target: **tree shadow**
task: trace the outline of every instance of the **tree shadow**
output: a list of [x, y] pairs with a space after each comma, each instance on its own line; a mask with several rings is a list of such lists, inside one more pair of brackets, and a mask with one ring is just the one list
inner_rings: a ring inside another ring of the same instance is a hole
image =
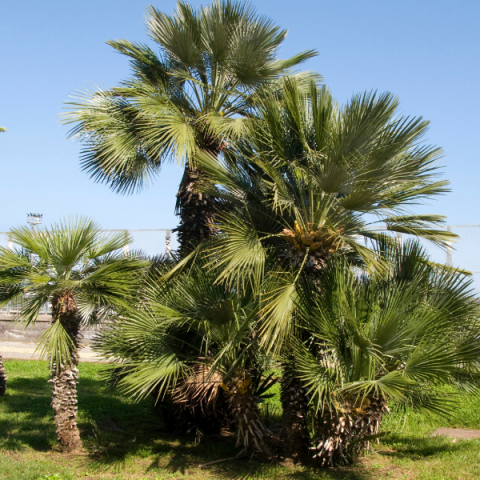
[[[233, 480], [283, 476], [294, 480], [333, 479], [364, 480], [371, 478], [361, 465], [349, 468], [322, 469], [288, 465], [277, 461], [269, 463], [254, 457], [236, 458], [238, 451], [233, 436], [218, 436], [205, 437], [200, 443], [195, 443], [194, 437], [179, 437], [163, 430], [159, 416], [149, 400], [135, 403], [107, 387], [102, 379], [81, 378], [78, 387], [79, 413], [78, 422], [84, 444], [88, 452], [88, 468], [94, 471], [121, 471], [131, 463], [145, 458], [147, 472], [163, 474], [168, 473], [183, 475], [204, 465], [204, 471], [215, 478]], [[51, 385], [43, 378], [29, 378], [13, 377], [9, 383], [9, 394], [1, 399], [0, 403], [7, 414], [0, 420], [0, 438], [4, 439], [0, 447], [9, 450], [19, 450], [28, 447], [40, 452], [50, 451], [56, 442], [51, 406]], [[409, 449], [416, 448], [411, 441], [403, 450], [403, 455], [409, 454]], [[417, 445], [423, 449], [425, 454], [427, 446]], [[229, 460], [217, 463], [211, 463], [225, 459]], [[443, 443], [438, 448], [447, 448]]]
[[[96, 448], [97, 437], [105, 443], [130, 443], [133, 437], [150, 437], [160, 428], [159, 419], [149, 401], [137, 404], [121, 397], [105, 387], [102, 380], [86, 378], [80, 380], [78, 387], [78, 403], [79, 407], [78, 424], [82, 437], [88, 447]], [[0, 408], [6, 413], [0, 416], [0, 448], [17, 451], [27, 447], [43, 452], [51, 449], [56, 443], [55, 428], [51, 406], [51, 384], [44, 379], [15, 377], [9, 380], [7, 394], [0, 398]], [[103, 428], [106, 432], [105, 436], [100, 434]]]
[[321, 468], [296, 465], [278, 460], [269, 461], [253, 456], [246, 455], [238, 456], [238, 449], [235, 445], [235, 438], [212, 438], [199, 444], [194, 444], [186, 442], [179, 442], [172, 448], [157, 452], [157, 456], [146, 470], [150, 472], [167, 472], [173, 474], [178, 473], [182, 475], [198, 472], [200, 468], [213, 478], [228, 480], [250, 480], [260, 478], [275, 478], [279, 477], [302, 480], [317, 480], [322, 478], [333, 480], [370, 480], [371, 476], [361, 464], [350, 467], [330, 468]]
[[367, 472], [360, 464], [349, 468], [331, 468], [292, 466], [286, 466], [279, 463], [266, 463], [245, 461], [236, 461], [229, 466], [221, 468], [211, 468], [209, 473], [215, 478], [229, 480], [247, 480], [261, 478], [282, 478], [296, 480], [317, 480], [321, 479], [330, 480], [371, 480], [371, 472]]
[[406, 436], [395, 434], [387, 437], [383, 440], [382, 445], [393, 448], [386, 451], [381, 450], [381, 454], [388, 457], [403, 458], [407, 458], [411, 460], [419, 460], [447, 452], [454, 453], [461, 452], [470, 448], [472, 442], [480, 443], [480, 439], [460, 440], [454, 443], [453, 438], [442, 436]]
[[9, 380], [6, 396], [0, 398], [0, 406], [6, 415], [1, 416], [0, 425], [0, 448], [13, 451], [18, 451], [30, 447], [38, 451], [45, 451], [50, 450], [55, 441], [55, 431], [50, 404], [49, 385], [46, 380], [22, 378], [14, 378]]
[[[269, 463], [254, 457], [236, 458], [238, 451], [233, 437], [218, 435], [204, 438], [202, 442], [196, 444], [193, 437], [179, 437], [164, 430], [160, 419], [150, 400], [135, 403], [106, 387], [102, 378], [81, 378], [78, 387], [79, 411], [78, 422], [84, 444], [88, 453], [88, 465], [94, 470], [122, 471], [130, 462], [145, 461], [147, 471], [154, 473], [186, 474], [204, 465], [204, 469], [211, 477], [228, 480], [283, 477], [297, 480], [326, 479], [366, 480], [371, 478], [371, 472], [361, 462], [355, 466], [330, 469], [323, 469], [295, 466], [276, 461]], [[27, 448], [40, 452], [50, 451], [55, 445], [56, 441], [51, 405], [51, 387], [46, 378], [27, 378], [15, 377], [10, 379], [7, 395], [0, 398], [0, 449], [18, 451]], [[423, 437], [397, 435], [386, 436], [376, 453], [384, 457], [416, 460], [448, 452], [461, 452], [469, 447], [474, 440], [452, 443], [452, 439], [441, 437]]]
[[164, 469], [172, 473], [179, 473], [184, 474], [190, 468], [221, 459], [226, 458], [234, 458], [238, 453], [238, 448], [235, 447], [235, 440], [231, 437], [223, 437], [218, 435], [208, 437], [197, 443], [193, 442], [191, 438], [185, 437], [175, 437], [175, 440], [164, 436], [164, 441], [170, 440], [168, 446], [164, 444], [157, 444], [151, 453], [156, 457], [151, 463], [147, 470], [152, 471], [159, 469]]

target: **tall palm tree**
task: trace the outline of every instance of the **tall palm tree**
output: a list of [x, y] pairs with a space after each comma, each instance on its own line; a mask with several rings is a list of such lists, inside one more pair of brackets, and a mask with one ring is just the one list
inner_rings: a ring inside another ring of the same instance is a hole
[[50, 230], [32, 231], [26, 227], [11, 229], [8, 236], [19, 248], [13, 251], [0, 247], [0, 306], [14, 300], [19, 300], [22, 306], [18, 316], [27, 326], [35, 322], [43, 305], [50, 301], [52, 308], [52, 324], [40, 339], [39, 349], [49, 357], [51, 365], [52, 403], [58, 441], [61, 449], [68, 452], [78, 450], [82, 445], [76, 421], [77, 406], [78, 352], [81, 347], [80, 326], [94, 324], [109, 316], [113, 310], [126, 305], [135, 292], [141, 272], [147, 263], [132, 256], [124, 256], [122, 247], [131, 241], [124, 232], [107, 235], [102, 234], [97, 225], [87, 218], [80, 217], [74, 220], [53, 225]]
[[[344, 108], [336, 104], [327, 88], [312, 83], [308, 92], [300, 88], [295, 80], [287, 78], [283, 82], [284, 90], [280, 96], [266, 94], [257, 104], [258, 120], [252, 121], [249, 142], [240, 142], [225, 151], [221, 162], [206, 153], [199, 153], [197, 161], [215, 186], [205, 185], [204, 190], [224, 203], [215, 225], [219, 233], [208, 245], [213, 264], [222, 267], [218, 280], [228, 284], [235, 283], [238, 290], [247, 287], [261, 291], [263, 304], [261, 334], [271, 348], [282, 348], [284, 341], [294, 330], [299, 285], [306, 278], [317, 278], [336, 255], [348, 258], [352, 264], [379, 271], [386, 268], [386, 261], [367, 245], [383, 237], [382, 229], [422, 237], [443, 246], [452, 236], [440, 227], [445, 219], [438, 215], [416, 215], [408, 209], [409, 205], [448, 191], [448, 182], [435, 180], [441, 149], [421, 145], [429, 124], [421, 119], [405, 118], [398, 114], [399, 100], [390, 94], [368, 93], [354, 96]], [[285, 365], [282, 397], [285, 415], [286, 440], [292, 450], [299, 449], [308, 429], [302, 417], [308, 401], [291, 364]]]
[[177, 210], [182, 220], [177, 230], [181, 249], [185, 251], [211, 235], [216, 207], [215, 198], [198, 191], [195, 185], [206, 177], [196, 163], [197, 151], [206, 151], [216, 158], [230, 141], [242, 137], [245, 131], [245, 120], [254, 110], [253, 93], [271, 85], [289, 69], [314, 55], [315, 51], [306, 51], [286, 60], [277, 60], [276, 56], [287, 32], [274, 25], [271, 20], [256, 13], [252, 6], [242, 1], [221, 0], [197, 10], [181, 0], [171, 17], [149, 6], [147, 25], [148, 33], [159, 48], [158, 54], [146, 45], [122, 40], [107, 43], [130, 59], [134, 76], [115, 88], [88, 93], [75, 102], [69, 103], [70, 111], [66, 117], [67, 123], [75, 123], [70, 135], [80, 138], [83, 143], [81, 166], [94, 180], [106, 183], [117, 192], [128, 193], [140, 188], [158, 173], [163, 163], [174, 157], [185, 169], [178, 193]]
[[237, 429], [237, 445], [269, 454], [268, 432], [261, 420], [257, 403], [259, 398], [272, 384], [271, 377], [262, 378], [262, 370], [257, 361], [261, 351], [255, 339], [255, 332], [259, 303], [252, 295], [239, 296], [237, 292], [214, 283], [217, 273], [205, 268], [207, 260], [199, 258], [187, 272], [183, 272], [165, 283], [154, 276], [148, 281], [138, 304], [143, 307], [126, 310], [96, 338], [95, 348], [103, 357], [114, 360], [112, 372], [117, 387], [127, 394], [139, 398], [154, 394], [157, 402], [167, 398], [187, 413], [202, 415], [211, 424], [216, 423], [215, 416], [224, 417], [222, 410], [227, 410], [228, 416], [235, 422]]
[[472, 294], [471, 281], [460, 273], [444, 268], [432, 267], [418, 243], [408, 241], [403, 247], [383, 245], [392, 263], [387, 275], [371, 274], [358, 275], [343, 259], [336, 259], [327, 266], [315, 286], [307, 283], [299, 296], [298, 325], [308, 333], [306, 341], [292, 340], [291, 346], [299, 377], [310, 396], [308, 419], [312, 455], [323, 465], [331, 465], [335, 462], [350, 461], [379, 436], [382, 419], [392, 405], [399, 409], [406, 408], [444, 415], [454, 413], [458, 400], [458, 394], [449, 395], [440, 387], [454, 384], [465, 393], [478, 390], [480, 375], [480, 328], [478, 305]]

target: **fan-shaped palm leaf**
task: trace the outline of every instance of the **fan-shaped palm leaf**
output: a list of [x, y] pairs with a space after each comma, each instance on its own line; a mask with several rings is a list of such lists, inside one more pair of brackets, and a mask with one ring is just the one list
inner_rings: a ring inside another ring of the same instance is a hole
[[[223, 211], [214, 224], [219, 233], [210, 245], [213, 264], [221, 264], [223, 269], [218, 280], [228, 282], [236, 281], [238, 286], [263, 284], [266, 260], [273, 255], [292, 273], [291, 278], [296, 280], [299, 275], [317, 275], [333, 256], [345, 256], [371, 270], [381, 271], [388, 267], [382, 258], [369, 246], [369, 241], [378, 242], [384, 230], [425, 238], [443, 247], [456, 236], [439, 228], [445, 220], [441, 215], [416, 215], [407, 210], [408, 205], [447, 191], [447, 182], [435, 180], [440, 149], [420, 145], [429, 124], [421, 119], [402, 118], [398, 113], [398, 99], [389, 94], [368, 93], [356, 96], [344, 107], [340, 108], [325, 87], [318, 89], [315, 83], [311, 83], [309, 92], [303, 91], [294, 79], [286, 78], [283, 82], [284, 90], [280, 97], [266, 94], [258, 102], [259, 120], [252, 120], [251, 143], [240, 143], [225, 152], [221, 162], [205, 152], [197, 154], [197, 162], [217, 187], [203, 184], [204, 191], [220, 199]], [[286, 326], [284, 310], [272, 307], [264, 308], [267, 331], [275, 331], [277, 324]], [[275, 294], [265, 294], [266, 298], [285, 304], [293, 301], [295, 294], [294, 283]]]

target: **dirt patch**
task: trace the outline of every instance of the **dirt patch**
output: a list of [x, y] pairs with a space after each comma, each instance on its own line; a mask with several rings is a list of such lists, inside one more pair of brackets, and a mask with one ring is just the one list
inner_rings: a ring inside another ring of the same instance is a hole
[[446, 436], [451, 437], [457, 439], [469, 439], [480, 438], [480, 430], [472, 430], [452, 428], [439, 428], [431, 435], [436, 436]]

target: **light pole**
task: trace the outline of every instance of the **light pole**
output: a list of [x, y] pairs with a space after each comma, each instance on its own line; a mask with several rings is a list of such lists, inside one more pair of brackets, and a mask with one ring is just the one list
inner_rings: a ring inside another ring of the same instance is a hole
[[171, 258], [171, 230], [166, 230], [166, 238], [165, 251], [167, 258]]
[[27, 215], [27, 221], [32, 227], [32, 229], [35, 233], [35, 227], [43, 222], [42, 221], [43, 214], [35, 213], [30, 213], [28, 214]]

